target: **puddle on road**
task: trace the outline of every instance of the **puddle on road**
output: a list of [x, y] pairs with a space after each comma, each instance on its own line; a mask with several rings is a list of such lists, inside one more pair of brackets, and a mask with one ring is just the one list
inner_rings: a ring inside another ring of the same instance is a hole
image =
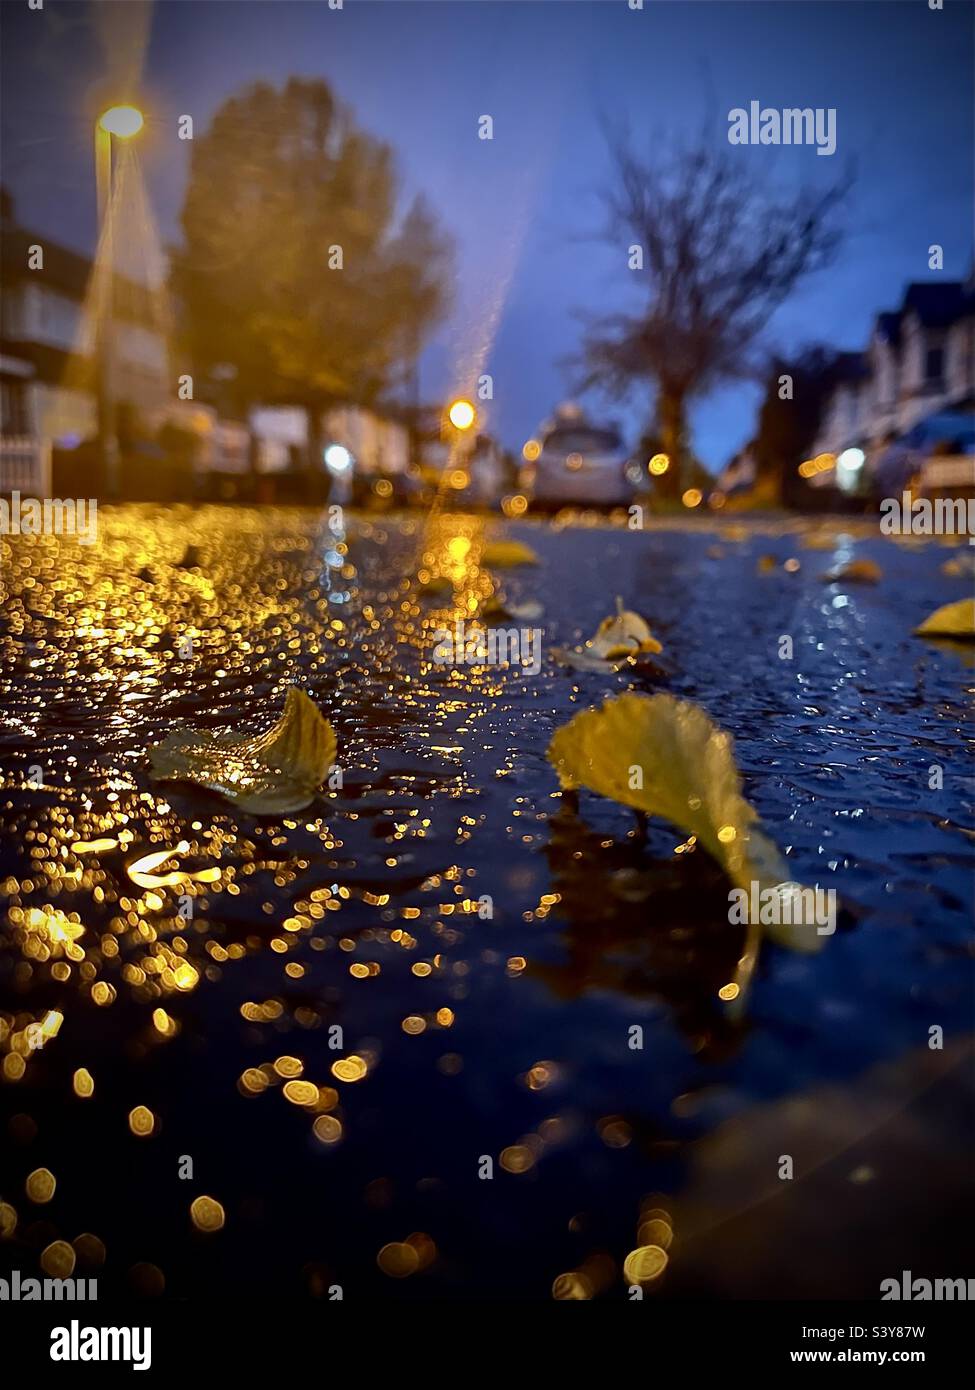
[[[625, 1296], [627, 1254], [647, 1243], [666, 1251], [654, 1289], [706, 1290], [710, 1276], [707, 1239], [681, 1240], [699, 1140], [806, 1092], [867, 1085], [873, 1068], [919, 1053], [934, 1022], [953, 1040], [970, 1027], [971, 830], [970, 667], [963, 652], [910, 637], [916, 621], [966, 588], [941, 572], [945, 547], [884, 543], [866, 523], [845, 524], [834, 551], [878, 560], [885, 578], [868, 592], [820, 581], [835, 556], [803, 548], [804, 526], [662, 527], [640, 534], [601, 528], [505, 527], [537, 549], [540, 565], [491, 574], [480, 565], [486, 522], [444, 513], [425, 538], [415, 517], [353, 518], [340, 536], [309, 510], [104, 508], [96, 547], [43, 536], [3, 541], [0, 847], [0, 1123], [0, 1262], [31, 1271], [73, 1249], [78, 1275], [97, 1274], [106, 1293], [330, 1296], [436, 1298]], [[545, 647], [579, 643], [622, 595], [664, 642], [669, 690], [702, 703], [734, 736], [749, 795], [801, 880], [835, 885], [851, 917], [816, 959], [764, 951], [747, 1015], [731, 1021], [717, 996], [742, 947], [727, 919], [727, 885], [704, 855], [674, 855], [682, 834], [655, 822], [645, 842], [624, 810], [584, 795], [577, 811], [563, 804], [544, 754], [552, 731], [580, 708], [653, 677], [567, 671], [546, 658], [539, 674], [433, 662], [434, 634], [492, 599], [541, 603]], [[289, 684], [307, 689], [336, 729], [342, 784], [293, 817], [256, 818], [189, 787], [149, 782], [145, 750], [179, 722], [258, 734], [275, 720]], [[860, 1219], [882, 1225], [885, 1214], [867, 1181], [857, 1186]], [[924, 1162], [953, 1164], [948, 1124]], [[793, 636], [795, 661], [778, 659], [780, 634]], [[945, 767], [944, 789], [928, 789], [932, 764]], [[854, 1287], [858, 1254], [843, 1254]], [[735, 1192], [719, 1198], [741, 1220]]]

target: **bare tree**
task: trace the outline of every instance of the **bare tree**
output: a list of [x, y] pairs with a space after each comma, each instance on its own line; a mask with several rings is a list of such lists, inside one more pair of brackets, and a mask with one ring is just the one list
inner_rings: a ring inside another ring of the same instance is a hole
[[741, 151], [701, 140], [693, 149], [650, 159], [638, 157], [626, 132], [606, 130], [613, 177], [602, 195], [606, 221], [598, 236], [617, 248], [640, 247], [643, 265], [631, 272], [644, 300], [640, 310], [589, 319], [582, 344], [583, 388], [598, 386], [617, 398], [641, 380], [655, 383], [657, 390], [657, 431], [672, 465], [662, 481], [670, 494], [679, 492], [682, 460], [686, 450], [686, 414], [690, 400], [723, 381], [753, 374], [750, 350], [775, 310], [803, 277], [828, 265], [842, 240], [836, 216], [851, 182], [849, 174], [824, 189], [781, 195], [760, 185], [748, 170]]

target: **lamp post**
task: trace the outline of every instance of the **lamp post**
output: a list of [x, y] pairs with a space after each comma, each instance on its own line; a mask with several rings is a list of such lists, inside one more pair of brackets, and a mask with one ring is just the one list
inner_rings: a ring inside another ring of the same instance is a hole
[[465, 399], [456, 399], [450, 405], [447, 412], [450, 423], [458, 432], [463, 433], [469, 430], [474, 424], [476, 420], [476, 411], [471, 402]]
[[104, 277], [100, 301], [96, 309], [96, 355], [98, 438], [105, 467], [105, 482], [109, 497], [117, 496], [119, 481], [119, 458], [113, 380], [114, 241], [114, 226], [111, 205], [113, 181], [113, 138], [126, 139], [137, 134], [145, 124], [142, 114], [136, 107], [122, 105], [109, 108], [95, 121], [94, 144], [98, 229], [98, 253]]

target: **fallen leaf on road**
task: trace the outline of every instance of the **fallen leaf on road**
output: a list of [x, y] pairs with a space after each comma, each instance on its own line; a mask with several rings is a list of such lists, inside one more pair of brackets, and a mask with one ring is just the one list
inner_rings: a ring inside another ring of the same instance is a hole
[[[555, 732], [547, 754], [564, 790], [586, 788], [642, 812], [664, 818], [688, 834], [722, 866], [733, 884], [748, 891], [754, 881], [761, 892], [789, 882], [789, 872], [774, 843], [757, 829], [757, 812], [743, 797], [741, 776], [735, 762], [732, 737], [713, 723], [704, 708], [663, 693], [652, 696], [628, 693], [606, 700], [601, 707], [582, 711]], [[815, 951], [823, 944], [814, 924], [779, 924], [766, 927], [773, 939], [796, 950]]]
[[284, 713], [270, 730], [259, 736], [242, 738], [235, 734], [213, 735], [186, 727], [174, 731], [162, 742], [149, 750], [152, 779], [187, 781], [226, 797], [241, 809], [258, 814], [277, 814], [301, 810], [310, 803], [333, 764], [337, 747], [335, 733], [308, 695], [294, 688], [288, 688]]
[[964, 552], [947, 560], [940, 567], [942, 573], [948, 576], [966, 578], [975, 577], [975, 553], [969, 552]]
[[419, 583], [418, 587], [422, 593], [439, 594], [453, 591], [454, 585], [451, 579], [445, 575], [435, 575], [427, 578]]
[[522, 542], [514, 540], [496, 540], [486, 542], [480, 557], [480, 563], [483, 567], [501, 569], [527, 565], [537, 565], [539, 561], [536, 552]]
[[527, 600], [516, 602], [504, 598], [495, 592], [485, 602], [481, 611], [481, 617], [486, 621], [495, 620], [506, 621], [512, 619], [525, 622], [532, 622], [542, 618], [544, 611], [543, 605], [536, 600]]
[[614, 660], [642, 652], [657, 653], [662, 652], [662, 645], [652, 634], [647, 623], [639, 614], [623, 608], [621, 599], [617, 597], [617, 611], [614, 616], [605, 618], [600, 624], [595, 635], [587, 644], [592, 654], [607, 660]]
[[824, 582], [875, 583], [881, 579], [883, 572], [879, 565], [868, 559], [860, 559], [851, 561], [825, 573], [822, 577]]
[[553, 648], [553, 656], [562, 664], [575, 669], [594, 671], [617, 670], [625, 663], [641, 656], [660, 653], [663, 649], [661, 644], [653, 635], [647, 623], [639, 614], [623, 608], [621, 599], [617, 598], [617, 613], [602, 620], [594, 636], [587, 641], [584, 648]]
[[943, 606], [930, 615], [915, 631], [915, 635], [934, 637], [951, 637], [961, 639], [975, 639], [975, 598], [970, 597]]

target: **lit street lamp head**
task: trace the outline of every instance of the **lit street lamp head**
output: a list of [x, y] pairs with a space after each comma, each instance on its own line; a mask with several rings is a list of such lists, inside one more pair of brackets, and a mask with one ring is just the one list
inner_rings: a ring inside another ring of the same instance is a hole
[[460, 399], [453, 402], [449, 408], [448, 417], [452, 425], [460, 431], [467, 431], [474, 423], [477, 414], [472, 404], [468, 400]]
[[101, 116], [98, 123], [100, 128], [109, 134], [123, 138], [127, 138], [138, 134], [144, 124], [143, 114], [137, 108], [127, 105], [119, 105], [108, 109]]

